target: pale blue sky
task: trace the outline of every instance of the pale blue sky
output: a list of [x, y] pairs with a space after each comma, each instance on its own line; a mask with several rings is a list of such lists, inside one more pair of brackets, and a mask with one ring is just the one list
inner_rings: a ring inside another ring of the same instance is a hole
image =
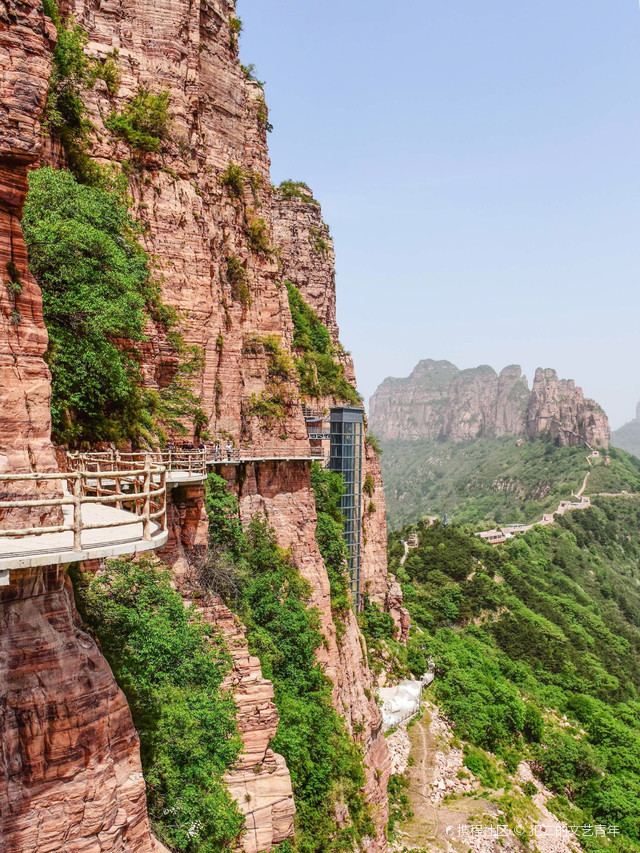
[[246, 27], [241, 40], [242, 61], [255, 63], [266, 90], [274, 131], [270, 136], [273, 182], [289, 178], [307, 180], [322, 205], [337, 246], [338, 316], [343, 344], [354, 353], [360, 389], [367, 397], [385, 376], [406, 376], [420, 358], [447, 358], [460, 366], [521, 364], [530, 379], [536, 366], [555, 367], [561, 376], [573, 378], [608, 411], [614, 428], [632, 417], [640, 394], [640, 237], [638, 230], [640, 127], [640, 11], [636, 0], [416, 0], [239, 0], [238, 12]]

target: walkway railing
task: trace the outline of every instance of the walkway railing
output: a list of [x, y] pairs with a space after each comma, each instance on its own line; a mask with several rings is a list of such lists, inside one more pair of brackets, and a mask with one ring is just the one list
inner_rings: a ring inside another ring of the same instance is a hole
[[257, 448], [250, 447], [232, 448], [228, 450], [222, 446], [217, 453], [214, 448], [207, 448], [206, 460], [209, 465], [276, 460], [291, 461], [308, 461], [324, 458], [324, 450], [319, 447], [301, 450], [287, 450], [286, 447], [279, 446], [275, 447]]
[[[142, 539], [149, 542], [156, 525], [166, 531], [166, 469], [147, 458], [142, 466], [126, 462], [104, 464], [107, 460], [91, 460], [72, 456], [72, 470], [63, 473], [0, 474], [0, 490], [7, 483], [17, 487], [26, 495], [41, 483], [59, 484], [57, 491], [62, 497], [29, 498], [12, 500], [0, 500], [0, 521], [10, 510], [27, 510], [27, 525], [0, 530], [0, 542], [9, 537], [20, 540], [28, 537], [73, 532], [73, 551], [82, 551], [82, 531], [124, 527], [142, 523]], [[28, 523], [28, 511], [36, 509], [55, 511], [57, 507], [62, 509], [62, 523], [43, 526]], [[92, 504], [104, 505], [124, 511], [116, 517], [112, 516], [105, 520], [83, 520], [83, 508]]]
[[120, 452], [112, 450], [91, 452], [79, 454], [68, 454], [68, 460], [81, 458], [86, 465], [117, 465], [123, 467], [129, 466], [138, 468], [144, 466], [145, 461], [148, 457], [154, 465], [164, 467], [170, 473], [180, 473], [187, 477], [207, 477], [207, 452], [206, 448], [189, 450], [172, 448], [163, 450], [124, 452]]

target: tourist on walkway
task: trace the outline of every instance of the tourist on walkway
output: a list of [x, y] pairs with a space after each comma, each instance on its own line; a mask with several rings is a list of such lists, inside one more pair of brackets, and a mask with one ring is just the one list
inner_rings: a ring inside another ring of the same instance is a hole
[[227, 456], [228, 460], [231, 460], [233, 447], [230, 441], [228, 441], [226, 447]]

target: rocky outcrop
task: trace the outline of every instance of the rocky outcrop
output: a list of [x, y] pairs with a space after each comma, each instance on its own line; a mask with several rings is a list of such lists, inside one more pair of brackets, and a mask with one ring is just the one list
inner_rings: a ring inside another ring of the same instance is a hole
[[510, 365], [497, 374], [489, 365], [461, 371], [448, 361], [425, 360], [420, 362], [407, 379], [385, 379], [370, 400], [372, 430], [381, 439], [417, 440], [421, 439], [463, 441], [481, 437], [528, 436], [534, 438], [546, 436], [563, 446], [582, 443], [607, 448], [609, 441], [609, 429], [606, 415], [593, 400], [585, 399], [582, 390], [571, 380], [558, 380], [555, 371], [538, 369], [531, 392], [519, 366]]
[[155, 853], [158, 849], [150, 836], [138, 741], [127, 702], [93, 639], [84, 631], [73, 606], [73, 592], [66, 572], [54, 567], [11, 572], [11, 586], [0, 589], [0, 837], [5, 853], [59, 853]]
[[249, 654], [244, 628], [239, 621], [219, 599], [199, 608], [203, 618], [220, 629], [225, 637], [233, 662], [232, 672], [221, 685], [232, 690], [237, 709], [237, 724], [243, 740], [243, 750], [235, 767], [226, 774], [225, 781], [245, 817], [245, 831], [241, 842], [244, 853], [259, 853], [292, 836], [295, 810], [290, 774], [283, 757], [270, 749], [270, 743], [277, 733], [279, 719], [274, 700], [273, 684], [262, 676], [259, 659]]
[[608, 448], [610, 440], [610, 430], [607, 415], [594, 400], [584, 397], [582, 389], [576, 386], [573, 380], [559, 380], [555, 370], [539, 368], [536, 372], [527, 413], [527, 433], [531, 437], [547, 436], [561, 446], [573, 446], [586, 444], [593, 448]]
[[[51, 53], [56, 37], [55, 27], [43, 16], [40, 0], [8, 1], [0, 9], [0, 203], [0, 393], [2, 404], [0, 423], [0, 473], [10, 473], [57, 470], [50, 438], [50, 375], [43, 358], [49, 339], [43, 322], [41, 293], [28, 268], [27, 254], [20, 223], [27, 187], [27, 169], [36, 159], [41, 148], [40, 123], [51, 66]], [[1, 484], [0, 493], [6, 498], [20, 499], [29, 491], [24, 484], [8, 486]], [[0, 520], [1, 527], [14, 526], [19, 514], [15, 512]], [[43, 521], [47, 510], [32, 511], [31, 522]], [[39, 492], [49, 491], [45, 485]]]

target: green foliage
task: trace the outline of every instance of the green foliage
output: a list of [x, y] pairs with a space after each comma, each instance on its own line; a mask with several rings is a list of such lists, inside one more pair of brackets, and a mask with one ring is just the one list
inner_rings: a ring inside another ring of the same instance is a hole
[[241, 166], [230, 162], [226, 170], [220, 174], [219, 179], [220, 185], [228, 190], [229, 194], [236, 199], [241, 199], [244, 193], [244, 188], [245, 174]]
[[56, 0], [43, 0], [43, 11], [53, 20], [57, 31], [57, 43], [53, 53], [52, 70], [44, 113], [44, 130], [59, 139], [65, 151], [69, 167], [80, 182], [103, 188], [116, 188], [122, 191], [123, 182], [114, 177], [114, 168], [97, 165], [86, 152], [88, 133], [92, 126], [86, 115], [84, 95], [99, 78], [104, 80], [111, 95], [117, 90], [119, 78], [116, 50], [103, 60], [90, 58], [85, 53], [88, 37], [82, 28], [70, 17], [62, 18]]
[[247, 223], [245, 231], [248, 241], [250, 249], [255, 253], [262, 253], [268, 255], [272, 252], [269, 240], [269, 233], [266, 221], [262, 218], [258, 218], [252, 220]]
[[241, 65], [241, 69], [246, 79], [256, 84], [261, 88], [264, 88], [265, 82], [260, 80], [257, 76], [256, 71], [256, 67], [254, 63], [250, 63], [249, 65]]
[[230, 48], [233, 53], [236, 53], [238, 49], [238, 40], [243, 28], [243, 22], [237, 17], [233, 16], [229, 18], [230, 40]]
[[248, 414], [257, 416], [269, 423], [276, 421], [284, 421], [292, 403], [291, 394], [286, 384], [292, 378], [293, 366], [290, 356], [280, 348], [281, 340], [278, 335], [270, 335], [262, 337], [258, 335], [253, 335], [245, 340], [243, 352], [247, 354], [263, 352], [266, 358], [268, 371], [267, 378], [267, 385], [260, 395], [252, 394], [249, 403]]
[[451, 521], [481, 525], [483, 530], [495, 525], [539, 520], [544, 512], [556, 510], [559, 502], [581, 487], [585, 474], [591, 471], [586, 494], [599, 492], [640, 491], [640, 462], [622, 451], [611, 450], [612, 464], [589, 468], [586, 458], [589, 451], [584, 447], [559, 448], [544, 440], [526, 441], [518, 447], [513, 437], [481, 438], [461, 443], [430, 441], [384, 441], [382, 464], [389, 522], [392, 528], [413, 522], [426, 515], [447, 515]]
[[344, 519], [340, 507], [341, 499], [344, 493], [344, 486], [341, 475], [323, 468], [317, 462], [313, 462], [311, 468], [311, 482], [314, 492], [317, 514], [316, 539], [327, 570], [330, 583], [330, 591], [332, 614], [338, 637], [344, 634], [344, 618], [350, 607], [350, 593], [348, 569], [348, 553], [343, 534], [344, 530]]
[[312, 246], [312, 251], [316, 254], [326, 257], [328, 255], [330, 247], [329, 243], [324, 238], [319, 230], [311, 227], [310, 232], [309, 239]]
[[[161, 302], [159, 285], [151, 279], [148, 257], [136, 240], [139, 230], [118, 193], [78, 184], [71, 173], [47, 168], [31, 171], [23, 224], [31, 268], [43, 290], [43, 312], [50, 339], [46, 358], [52, 372], [52, 425], [55, 439], [62, 443], [132, 440], [138, 443], [150, 439], [155, 432], [186, 431], [180, 421], [192, 421], [199, 404], [189, 386], [202, 364], [201, 352], [183, 345], [179, 333], [170, 330], [177, 322], [176, 313]], [[150, 318], [164, 327], [180, 358], [180, 365], [169, 387], [157, 393], [143, 389], [135, 344], [144, 341], [144, 325]]]
[[115, 194], [77, 184], [70, 173], [47, 168], [30, 172], [23, 224], [31, 268], [43, 289], [43, 311], [50, 338], [47, 358], [52, 371], [52, 415], [54, 434], [60, 442], [86, 439], [111, 440], [126, 436], [138, 437], [144, 416], [138, 365], [133, 353], [118, 346], [115, 339], [143, 340], [143, 328], [146, 317], [145, 307], [152, 294], [147, 257], [136, 241], [136, 226]]
[[336, 351], [332, 344], [328, 329], [304, 300], [299, 291], [291, 282], [287, 281], [286, 285], [294, 329], [294, 348], [299, 355], [294, 359], [299, 376], [301, 393], [310, 397], [332, 396], [339, 400], [359, 406], [362, 401], [360, 396], [344, 377], [344, 367], [335, 361]]
[[389, 821], [388, 826], [389, 838], [392, 842], [394, 838], [394, 831], [396, 824], [409, 820], [414, 814], [411, 808], [410, 799], [408, 794], [409, 786], [409, 779], [404, 775], [395, 774], [390, 776], [388, 786], [389, 812]]
[[91, 88], [99, 78], [104, 82], [108, 92], [111, 96], [115, 96], [118, 90], [120, 79], [120, 72], [117, 64], [118, 50], [114, 49], [104, 59], [100, 60], [96, 59], [92, 63], [88, 73], [88, 84]]
[[187, 347], [182, 344], [178, 350], [180, 357], [180, 362], [169, 384], [156, 395], [153, 413], [155, 432], [162, 438], [185, 436], [190, 432], [189, 427], [193, 426], [196, 440], [210, 437], [206, 429], [209, 420], [201, 407], [200, 400], [193, 392], [193, 383], [204, 367], [204, 356], [202, 350], [196, 346]]
[[257, 108], [257, 115], [258, 125], [264, 132], [269, 133], [273, 132], [273, 126], [269, 120], [269, 110], [264, 97], [256, 99], [255, 103]]
[[369, 600], [368, 596], [364, 595], [364, 605], [359, 615], [358, 620], [362, 632], [368, 641], [383, 639], [393, 640], [395, 632], [395, 626], [391, 615], [382, 611], [376, 603]]
[[310, 187], [305, 182], [288, 179], [281, 182], [279, 186], [280, 194], [282, 198], [287, 200], [296, 199], [304, 202], [318, 205], [318, 203], [312, 194]]
[[372, 497], [374, 493], [375, 489], [375, 484], [373, 478], [370, 474], [367, 474], [364, 481], [363, 486], [363, 491], [366, 496]]
[[90, 63], [84, 52], [88, 39], [86, 33], [70, 19], [63, 20], [58, 10], [57, 3], [52, 0], [47, 0], [45, 10], [56, 26], [58, 39], [53, 55], [52, 71], [45, 109], [45, 125], [49, 130], [60, 131], [65, 130], [69, 137], [84, 138], [87, 128], [85, 116], [86, 109], [82, 97], [83, 90], [87, 88]]
[[139, 561], [112, 560], [103, 573], [75, 574], [76, 601], [86, 623], [98, 636], [102, 650], [126, 696], [140, 739], [141, 756], [147, 791], [148, 807], [155, 834], [173, 850], [189, 853], [212, 853], [233, 848], [244, 822], [223, 781], [223, 774], [233, 766], [242, 746], [235, 724], [235, 706], [231, 695], [220, 688], [232, 660], [218, 631], [202, 621], [193, 608], [185, 609], [181, 596], [172, 588], [170, 573], [145, 557]]
[[370, 446], [377, 456], [382, 456], [383, 450], [379, 441], [372, 433], [367, 433], [365, 439], [365, 443]]
[[5, 284], [7, 290], [10, 298], [13, 302], [13, 306], [10, 317], [10, 323], [15, 326], [19, 325], [21, 317], [18, 307], [18, 298], [23, 288], [23, 284], [20, 271], [14, 262], [11, 260], [7, 262], [6, 267], [8, 278]]
[[133, 149], [138, 152], [159, 152], [162, 140], [167, 138], [169, 130], [169, 117], [168, 110], [170, 98], [169, 92], [165, 91], [155, 94], [141, 87], [134, 97], [121, 112], [112, 112], [105, 123], [112, 133], [121, 138]]
[[227, 279], [231, 287], [232, 298], [237, 301], [240, 301], [243, 306], [249, 306], [251, 303], [251, 297], [249, 287], [247, 280], [247, 273], [240, 260], [236, 255], [231, 255], [226, 260]]
[[[290, 769], [297, 811], [295, 849], [300, 853], [323, 853], [327, 851], [352, 851], [355, 842], [374, 828], [362, 792], [364, 777], [361, 748], [349, 738], [343, 722], [331, 705], [331, 683], [316, 660], [315, 653], [323, 641], [317, 612], [307, 605], [311, 590], [295, 569], [290, 554], [277, 547], [274, 534], [265, 521], [255, 518], [244, 532], [239, 522], [237, 500], [226, 492], [224, 480], [213, 473], [209, 478], [206, 503], [211, 541], [215, 547], [225, 549], [234, 562], [243, 566], [239, 573], [242, 578], [233, 602], [248, 629], [250, 649], [260, 657], [263, 674], [273, 682], [280, 722], [273, 748], [284, 756]], [[338, 799], [348, 806], [350, 819], [339, 829], [335, 821], [335, 806]], [[336, 488], [331, 483], [329, 493]]]
[[532, 761], [541, 779], [558, 794], [558, 808], [573, 823], [619, 825], [623, 834], [614, 842], [620, 851], [640, 850], [640, 591], [640, 498], [598, 498], [591, 509], [566, 514], [554, 527], [538, 528], [494, 550], [458, 526], [416, 524], [419, 542], [400, 569], [401, 541], [410, 531], [390, 535], [390, 567], [398, 573], [414, 624], [406, 659], [414, 673], [420, 674], [429, 656], [436, 661], [435, 699], [454, 724], [459, 737], [470, 740], [466, 763], [489, 787], [501, 787], [504, 772], [485, 749], [504, 759], [508, 771], [521, 759]]

